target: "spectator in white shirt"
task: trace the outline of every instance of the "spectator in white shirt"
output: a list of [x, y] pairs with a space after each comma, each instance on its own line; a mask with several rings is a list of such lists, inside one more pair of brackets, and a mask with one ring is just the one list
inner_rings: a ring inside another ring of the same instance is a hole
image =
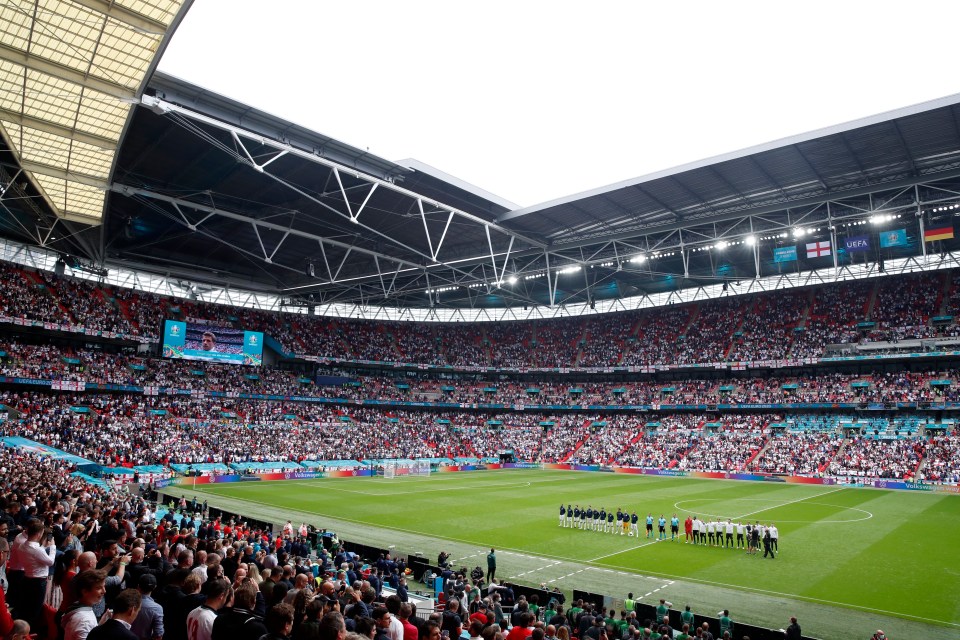
[[78, 600], [69, 606], [62, 617], [61, 626], [64, 640], [86, 640], [90, 631], [96, 627], [98, 621], [92, 607], [103, 598], [106, 592], [105, 579], [105, 572], [89, 569], [79, 573], [74, 580], [74, 588], [78, 596]]
[[[15, 548], [18, 564], [22, 568], [24, 575], [17, 601], [18, 607], [18, 617], [24, 619], [34, 628], [40, 627], [42, 610], [48, 576], [56, 556], [56, 550], [51, 533], [46, 532], [43, 523], [37, 519], [31, 519], [25, 528], [26, 541]], [[45, 546], [39, 545], [42, 540]]]

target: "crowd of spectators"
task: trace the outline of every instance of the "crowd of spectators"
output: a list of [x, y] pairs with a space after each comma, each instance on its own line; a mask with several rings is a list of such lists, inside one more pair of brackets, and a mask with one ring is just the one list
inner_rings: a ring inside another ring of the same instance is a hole
[[739, 330], [734, 335], [733, 345], [727, 357], [728, 361], [759, 361], [783, 359], [785, 353], [789, 352], [796, 334], [795, 329], [799, 327], [809, 306], [811, 295], [811, 291], [801, 290], [782, 291], [778, 296], [758, 296], [751, 306]]
[[267, 367], [252, 369], [233, 365], [145, 357], [134, 352], [122, 353], [28, 344], [12, 341], [1, 342], [0, 374], [13, 377], [172, 389], [195, 392], [212, 392], [329, 398], [355, 403], [370, 400], [431, 403], [574, 406], [605, 405], [832, 403], [954, 402], [960, 400], [960, 372], [953, 369], [921, 372], [900, 371], [865, 374], [822, 373], [790, 376], [734, 377], [667, 381], [593, 382], [545, 382], [532, 383], [503, 380], [438, 379], [428, 376], [357, 376], [337, 369], [328, 373], [353, 383], [317, 386], [312, 373]]
[[919, 466], [927, 446], [926, 440], [922, 438], [915, 438], [892, 440], [873, 439], [859, 436], [846, 441], [829, 466], [829, 476], [854, 479], [858, 481], [864, 479], [912, 479]]
[[872, 281], [860, 281], [796, 290], [770, 292], [748, 297], [730, 297], [662, 308], [628, 311], [604, 315], [523, 322], [435, 324], [407, 322], [326, 318], [293, 311], [263, 311], [166, 297], [23, 269], [5, 263], [0, 270], [7, 286], [0, 296], [0, 315], [63, 325], [81, 325], [92, 331], [156, 340], [164, 319], [195, 320], [209, 324], [261, 331], [276, 339], [286, 352], [311, 356], [468, 367], [539, 368], [649, 366], [727, 361], [794, 360], [821, 357], [829, 345], [852, 345], [960, 335], [956, 322], [932, 322], [935, 315], [952, 315], [960, 305], [960, 278], [955, 272], [911, 274]]
[[[874, 420], [853, 422], [839, 414], [820, 419], [815, 416], [790, 417], [793, 428], [783, 431], [781, 417], [770, 414], [665, 414], [656, 421], [633, 414], [512, 412], [424, 411], [361, 407], [340, 408], [285, 401], [262, 401], [182, 396], [147, 396], [127, 394], [59, 394], [6, 391], [0, 394], [0, 402], [12, 412], [0, 425], [0, 436], [18, 436], [71, 453], [108, 468], [148, 465], [186, 465], [220, 463], [242, 469], [245, 463], [287, 463], [322, 463], [326, 461], [372, 461], [388, 459], [490, 459], [510, 450], [518, 460], [710, 471], [756, 471], [805, 475], [822, 475], [830, 462], [829, 475], [894, 478], [912, 477], [927, 450], [927, 433], [907, 431], [899, 437], [889, 437], [888, 422]], [[955, 435], [931, 439], [925, 477], [938, 481], [957, 476]]]
[[749, 468], [764, 473], [812, 476], [820, 475], [836, 454], [843, 442], [843, 437], [835, 431], [831, 433], [801, 433], [786, 437], [774, 437], [769, 439], [767, 447], [753, 462]]
[[960, 435], [954, 433], [934, 436], [930, 439], [924, 457], [925, 461], [918, 478], [926, 481], [947, 483], [951, 484], [960, 483]]

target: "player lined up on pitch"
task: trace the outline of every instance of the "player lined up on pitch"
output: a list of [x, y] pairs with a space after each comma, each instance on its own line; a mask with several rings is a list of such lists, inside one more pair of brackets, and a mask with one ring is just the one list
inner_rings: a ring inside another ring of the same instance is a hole
[[[772, 522], [768, 527], [758, 521], [753, 524], [720, 519], [703, 521], [697, 516], [688, 516], [684, 523], [685, 544], [689, 544], [746, 550], [748, 554], [756, 554], [763, 544], [764, 556], [774, 558], [779, 551], [778, 545], [779, 531]], [[635, 511], [629, 513], [621, 508], [615, 511], [602, 508], [595, 509], [590, 505], [583, 509], [579, 505], [561, 504], [559, 508], [559, 522], [557, 526], [598, 532], [625, 535], [640, 539], [639, 518]], [[667, 519], [662, 513], [656, 520], [651, 512], [645, 518], [646, 539], [666, 540]], [[674, 514], [669, 520], [670, 530], [670, 540], [676, 542], [680, 540], [678, 515]], [[655, 522], [657, 526], [656, 535], [653, 529]]]
[[775, 558], [779, 550], [778, 545], [779, 531], [773, 522], [768, 526], [762, 524], [758, 521], [753, 524], [738, 522], [734, 523], [729, 517], [725, 522], [719, 519], [715, 520], [703, 521], [698, 516], [688, 517], [684, 522], [685, 532], [685, 543], [728, 548], [745, 549], [748, 554], [757, 554], [762, 543], [764, 550], [764, 557]]
[[[574, 528], [605, 533], [617, 534], [640, 538], [639, 525], [640, 518], [635, 511], [629, 513], [619, 507], [616, 512], [602, 508], [594, 509], [591, 504], [582, 509], [579, 505], [561, 504], [559, 508], [559, 527]], [[667, 540], [666, 532], [667, 520], [662, 513], [657, 521], [658, 530], [656, 539], [653, 532], [654, 520], [653, 514], [649, 512], [646, 522], [646, 539]], [[680, 521], [675, 513], [670, 520], [670, 540], [678, 542], [680, 538], [679, 527]]]

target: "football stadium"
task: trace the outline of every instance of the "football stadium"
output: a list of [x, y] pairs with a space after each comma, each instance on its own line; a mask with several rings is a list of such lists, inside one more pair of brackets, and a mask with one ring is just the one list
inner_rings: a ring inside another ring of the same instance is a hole
[[525, 207], [413, 159], [397, 163], [156, 69], [191, 1], [36, 0], [0, 3], [0, 607], [0, 638], [61, 638], [411, 640], [540, 640], [957, 638], [960, 632], [960, 264], [960, 93]]

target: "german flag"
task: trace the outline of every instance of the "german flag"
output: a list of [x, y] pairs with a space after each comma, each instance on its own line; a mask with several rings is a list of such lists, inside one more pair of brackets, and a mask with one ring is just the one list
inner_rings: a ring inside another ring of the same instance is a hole
[[954, 238], [954, 230], [952, 226], [924, 230], [924, 242], [930, 242], [940, 240], [945, 240]]

